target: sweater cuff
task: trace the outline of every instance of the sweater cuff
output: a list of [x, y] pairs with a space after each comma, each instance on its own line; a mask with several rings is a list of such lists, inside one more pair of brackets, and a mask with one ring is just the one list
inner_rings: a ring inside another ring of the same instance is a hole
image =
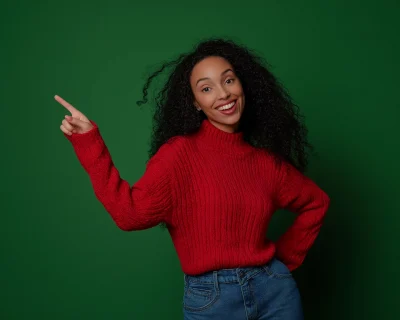
[[93, 126], [93, 128], [87, 132], [80, 134], [74, 133], [71, 135], [64, 134], [71, 143], [78, 158], [81, 164], [87, 172], [91, 165], [97, 160], [103, 151], [105, 147], [104, 142], [97, 125], [94, 121], [90, 120], [90, 121]]

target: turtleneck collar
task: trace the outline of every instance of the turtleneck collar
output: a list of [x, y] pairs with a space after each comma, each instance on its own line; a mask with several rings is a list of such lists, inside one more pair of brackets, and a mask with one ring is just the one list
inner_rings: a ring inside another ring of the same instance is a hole
[[230, 133], [222, 130], [213, 125], [208, 119], [204, 119], [201, 124], [200, 128], [196, 134], [197, 141], [203, 146], [208, 149], [212, 149], [224, 153], [234, 154], [232, 155], [246, 153], [253, 150], [253, 147], [249, 144], [243, 139], [243, 132], [238, 132]]

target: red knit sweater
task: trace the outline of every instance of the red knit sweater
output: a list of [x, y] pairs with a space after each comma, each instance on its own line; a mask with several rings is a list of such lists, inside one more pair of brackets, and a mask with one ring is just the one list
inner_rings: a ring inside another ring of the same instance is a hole
[[[329, 197], [314, 182], [285, 162], [279, 164], [267, 151], [255, 148], [244, 142], [242, 133], [227, 133], [217, 128], [205, 119], [198, 132], [189, 136], [178, 136], [165, 143], [149, 161], [142, 177], [132, 186], [121, 177], [100, 134], [98, 126], [92, 121], [94, 128], [86, 133], [66, 136], [71, 142], [81, 164], [89, 175], [95, 194], [120, 229], [128, 231], [150, 228], [162, 222], [166, 222], [184, 273], [194, 275], [213, 270], [265, 264], [275, 255], [292, 270], [301, 265], [307, 252], [316, 238], [329, 205]], [[265, 237], [268, 225], [274, 212], [282, 207], [298, 214], [290, 228], [274, 243]]]

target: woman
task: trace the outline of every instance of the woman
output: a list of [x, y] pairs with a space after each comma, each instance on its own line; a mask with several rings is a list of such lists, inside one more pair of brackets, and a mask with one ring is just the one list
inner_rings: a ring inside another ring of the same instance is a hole
[[[160, 224], [168, 228], [178, 255], [184, 275], [183, 313], [185, 319], [303, 319], [299, 291], [290, 271], [300, 266], [318, 234], [329, 204], [329, 197], [311, 180], [304, 175], [307, 164], [307, 150], [311, 147], [307, 140], [307, 131], [301, 120], [297, 107], [260, 58], [244, 47], [227, 40], [213, 39], [198, 44], [192, 52], [180, 56], [177, 60], [164, 64], [161, 69], [150, 76], [143, 89], [144, 99], [139, 105], [147, 102], [147, 91], [153, 79], [167, 68], [173, 68], [164, 86], [156, 98], [153, 140], [145, 173], [132, 187], [120, 177], [96, 124], [60, 97], [54, 97], [71, 112], [71, 116], [65, 116], [60, 128], [71, 142], [79, 160], [89, 175], [96, 195], [119, 228], [126, 231], [146, 229]], [[283, 207], [298, 214], [293, 224], [275, 243], [264, 237], [273, 212]]]

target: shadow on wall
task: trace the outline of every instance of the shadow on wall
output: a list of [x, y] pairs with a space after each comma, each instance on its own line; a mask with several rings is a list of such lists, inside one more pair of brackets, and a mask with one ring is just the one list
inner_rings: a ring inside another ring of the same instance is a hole
[[[306, 320], [321, 319], [327, 320], [334, 319], [365, 319], [364, 314], [368, 314], [368, 306], [361, 307], [361, 305], [356, 303], [356, 295], [362, 299], [363, 291], [362, 279], [356, 277], [359, 273], [359, 269], [363, 264], [363, 259], [368, 249], [365, 245], [366, 229], [361, 226], [360, 216], [368, 210], [368, 204], [364, 200], [366, 195], [362, 194], [363, 188], [356, 184], [358, 180], [354, 173], [360, 170], [352, 170], [353, 164], [347, 159], [335, 158], [333, 163], [326, 163], [320, 161], [312, 166], [313, 176], [318, 181], [323, 182], [323, 188], [331, 198], [331, 205], [320, 233], [314, 245], [309, 252], [302, 266], [293, 273], [299, 287], [302, 296], [305, 318]], [[347, 153], [336, 153], [338, 155]]]

